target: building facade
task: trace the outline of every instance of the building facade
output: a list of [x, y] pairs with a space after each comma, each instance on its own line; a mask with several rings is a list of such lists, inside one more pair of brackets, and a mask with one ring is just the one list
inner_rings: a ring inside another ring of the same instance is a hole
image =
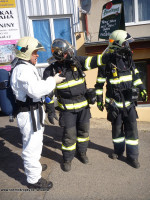
[[[133, 52], [133, 58], [138, 69], [140, 73], [141, 78], [146, 87], [148, 93], [149, 99], [148, 97], [148, 102], [143, 104], [139, 99], [137, 108], [139, 111], [140, 119], [144, 120], [149, 121], [148, 112], [150, 109], [150, 78], [149, 80], [150, 74], [150, 9], [148, 0], [124, 0], [124, 6], [125, 26], [125, 30], [134, 38], [134, 42], [130, 45]], [[108, 44], [108, 41], [103, 39], [98, 39], [102, 9], [103, 5], [111, 1], [107, 0], [93, 0], [91, 4], [91, 8], [89, 14], [88, 12], [86, 18], [85, 15], [87, 14], [81, 13], [83, 19], [85, 16], [86, 22], [89, 25], [85, 28], [83, 27], [87, 37], [84, 43], [84, 48], [83, 50], [86, 55], [96, 55], [103, 52], [106, 48]], [[93, 111], [93, 116], [98, 117], [106, 117], [106, 112], [102, 113], [98, 113], [96, 108], [94, 106]], [[89, 85], [95, 85], [95, 79], [92, 79], [92, 81], [89, 81]], [[93, 73], [94, 78], [97, 73], [96, 69]], [[90, 72], [89, 77], [91, 77], [92, 72]]]
[[[42, 76], [42, 70], [48, 65], [47, 60], [51, 55], [51, 47], [52, 41], [56, 38], [60, 38], [68, 40], [71, 44], [75, 46], [78, 55], [96, 55], [102, 53], [107, 46], [109, 41], [102, 39], [98, 39], [102, 10], [103, 5], [109, 2], [109, 0], [14, 0], [17, 12], [19, 30], [20, 32], [20, 37], [29, 36], [33, 36], [39, 40], [42, 43], [46, 50], [46, 52], [40, 52], [40, 58], [38, 61], [37, 67], [39, 67], [39, 71]], [[130, 33], [135, 40], [131, 45], [131, 47], [134, 52], [134, 60], [141, 74], [143, 82], [146, 86], [149, 96], [148, 105], [144, 104], [147, 110], [150, 104], [150, 32], [150, 8], [148, 4], [150, 0], [124, 0], [125, 25], [126, 31]], [[96, 80], [97, 74], [97, 70], [91, 70], [91, 72], [87, 72], [87, 83], [88, 87], [94, 87]], [[106, 112], [101, 113], [96, 109], [96, 105], [92, 106], [93, 113], [100, 113], [97, 115], [92, 116], [99, 117], [106, 117]], [[5, 57], [1, 57], [2, 61], [11, 60]], [[14, 53], [13, 44], [11, 47]], [[1, 10], [1, 15], [3, 12]]]

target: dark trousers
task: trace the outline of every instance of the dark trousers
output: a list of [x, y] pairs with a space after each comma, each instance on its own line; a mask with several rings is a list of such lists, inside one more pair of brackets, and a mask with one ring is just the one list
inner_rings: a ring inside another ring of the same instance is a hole
[[80, 153], [81, 152], [86, 152], [87, 150], [88, 145], [89, 141], [89, 128], [91, 115], [90, 113], [90, 109], [88, 108], [84, 108], [84, 109], [78, 112], [71, 112], [65, 111], [60, 113], [60, 125], [64, 128], [62, 140], [62, 147], [63, 159], [69, 161], [70, 161], [74, 158], [76, 150]]
[[133, 159], [137, 159], [139, 154], [138, 146], [138, 136], [137, 123], [136, 118], [137, 120], [137, 114], [134, 106], [128, 110], [128, 116], [124, 118], [123, 111], [121, 111], [116, 119], [112, 124], [112, 136], [114, 147], [114, 152], [119, 155], [119, 154], [123, 154], [126, 146], [126, 151], [127, 157], [129, 157]]

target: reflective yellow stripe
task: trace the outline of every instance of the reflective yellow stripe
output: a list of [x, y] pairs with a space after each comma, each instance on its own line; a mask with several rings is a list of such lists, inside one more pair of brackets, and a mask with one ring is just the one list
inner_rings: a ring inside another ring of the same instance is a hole
[[52, 100], [47, 104], [51, 104], [54, 103], [54, 100]]
[[139, 141], [138, 143], [139, 140], [138, 139], [136, 140], [128, 140], [124, 141], [127, 143], [125, 144], [134, 145], [138, 145]]
[[135, 70], [135, 74], [139, 73], [139, 72], [136, 68]]
[[122, 76], [119, 78], [121, 82], [132, 81], [132, 75], [128, 75], [126, 76]]
[[97, 65], [100, 66], [103, 64], [102, 61], [102, 54], [101, 54], [97, 56]]
[[83, 138], [77, 137], [77, 141], [80, 142], [84, 142], [89, 141], [89, 137], [85, 138]]
[[[114, 99], [114, 101], [117, 106], [117, 107], [122, 108], [123, 108], [123, 103], [121, 102], [116, 102]], [[126, 101], [125, 102], [125, 107], [128, 107], [131, 103], [132, 102]], [[110, 99], [106, 97], [106, 102], [109, 103], [110, 101]]]
[[106, 78], [103, 78], [97, 77], [97, 82], [100, 83], [104, 83], [106, 80]]
[[126, 139], [124, 137], [120, 137], [120, 138], [113, 139], [113, 142], [116, 143], [120, 143], [124, 141]]
[[96, 95], [102, 95], [103, 94], [103, 90], [101, 89], [97, 90], [96, 91]]
[[112, 84], [120, 84], [120, 80], [117, 78], [118, 79], [113, 80], [115, 79], [109, 79], [109, 82]]
[[142, 84], [142, 83], [141, 79], [139, 79], [133, 82], [134, 87], [135, 86]]
[[71, 146], [67, 147], [62, 144], [62, 145], [61, 149], [64, 150], [66, 150], [71, 151], [76, 149], [76, 143]]
[[59, 84], [57, 84], [56, 88], [59, 89], [63, 89], [74, 86], [79, 85], [83, 83], [84, 83], [85, 79], [84, 78], [80, 78], [80, 79], [76, 81], [77, 80], [73, 80]]
[[[79, 103], [71, 104], [65, 104], [65, 105], [68, 110], [77, 109], [87, 106], [88, 104], [87, 100]], [[64, 104], [61, 104], [58, 100], [58, 106], [63, 109], [65, 109], [63, 105]]]
[[91, 56], [87, 57], [87, 59], [85, 61], [85, 67], [88, 71], [89, 70], [91, 69], [90, 62], [91, 64], [91, 60], [93, 56]]
[[111, 84], [120, 84], [122, 82], [132, 81], [132, 75], [128, 75], [126, 76], [122, 76], [117, 79], [116, 80], [112, 79], [109, 80]]

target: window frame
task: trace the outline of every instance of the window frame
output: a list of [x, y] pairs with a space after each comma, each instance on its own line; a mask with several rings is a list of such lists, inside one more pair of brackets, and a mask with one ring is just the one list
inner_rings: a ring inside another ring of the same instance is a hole
[[[65, 14], [61, 15], [53, 15], [37, 16], [30, 16], [29, 19], [29, 28], [31, 36], [34, 37], [34, 34], [32, 21], [35, 20], [49, 20], [50, 30], [51, 36], [51, 40], [52, 42], [55, 38], [54, 25], [54, 20], [57, 19], [62, 19], [69, 18], [70, 20], [71, 35], [72, 45], [75, 46], [75, 40], [73, 26], [73, 21], [72, 16], [73, 18], [72, 14]], [[48, 66], [48, 63], [39, 63], [35, 65], [38, 67], [44, 67]]]
[[138, 0], [134, 0], [134, 6], [135, 18], [135, 22], [126, 22], [125, 24], [126, 26], [130, 26], [139, 25], [150, 24], [150, 20], [143, 21], [139, 21], [138, 18], [139, 17], [138, 12]]

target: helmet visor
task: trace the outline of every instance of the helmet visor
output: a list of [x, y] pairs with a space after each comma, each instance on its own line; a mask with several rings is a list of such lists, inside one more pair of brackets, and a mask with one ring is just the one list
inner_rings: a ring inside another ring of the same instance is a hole
[[130, 45], [128, 44], [134, 41], [134, 40], [135, 39], [131, 38], [127, 40], [122, 43], [122, 47], [129, 47]]
[[128, 39], [127, 40], [128, 43], [132, 43], [134, 40], [132, 37]]
[[127, 41], [129, 42], [127, 43], [130, 43], [134, 41], [134, 40], [128, 32], [127, 35], [125, 39]]
[[41, 43], [38, 43], [36, 47], [34, 48], [37, 50], [42, 51], [46, 51], [44, 47], [43, 47]]

